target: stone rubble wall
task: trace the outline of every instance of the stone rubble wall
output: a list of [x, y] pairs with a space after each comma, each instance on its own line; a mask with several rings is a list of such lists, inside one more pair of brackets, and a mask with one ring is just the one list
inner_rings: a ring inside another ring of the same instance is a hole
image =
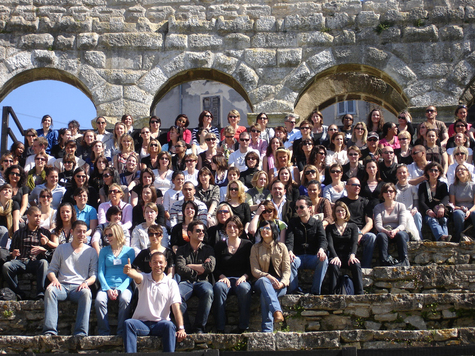
[[255, 2], [221, 0], [217, 1], [167, 0], [158, 2], [147, 0], [3, 0], [0, 8], [0, 100], [20, 84], [39, 79], [59, 79], [80, 87], [93, 101], [99, 114], [116, 119], [126, 112], [140, 118], [149, 115], [155, 96], [178, 75], [199, 69], [205, 74], [211, 69], [218, 80], [229, 83], [242, 91], [256, 112], [293, 112], [302, 94], [325, 70], [364, 73], [356, 82], [346, 81], [345, 76], [328, 90], [334, 94], [358, 92], [365, 81], [370, 82], [362, 95], [398, 111], [404, 105], [417, 108], [432, 104], [447, 108], [447, 115], [460, 100], [468, 102], [473, 99], [469, 86], [474, 76], [475, 0], [368, 0], [309, 1], [299, 0], [280, 2], [265, 0]]

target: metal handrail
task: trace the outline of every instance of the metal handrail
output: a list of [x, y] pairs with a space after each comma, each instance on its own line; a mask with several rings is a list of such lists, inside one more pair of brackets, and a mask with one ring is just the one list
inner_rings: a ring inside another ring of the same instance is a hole
[[10, 115], [18, 128], [22, 136], [24, 136], [25, 132], [12, 107], [8, 106], [3, 107], [2, 117], [1, 140], [0, 152], [3, 154], [8, 151], [8, 136], [15, 142], [18, 140], [10, 127], [9, 123], [9, 119]]

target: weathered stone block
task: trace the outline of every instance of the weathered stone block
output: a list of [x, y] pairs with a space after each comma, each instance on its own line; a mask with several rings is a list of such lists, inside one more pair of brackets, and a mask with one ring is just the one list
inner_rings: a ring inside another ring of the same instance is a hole
[[326, 16], [325, 20], [326, 22], [326, 27], [333, 30], [338, 29], [343, 29], [353, 24], [354, 22], [352, 18], [346, 13], [338, 13], [340, 12], [336, 13], [332, 16]]
[[274, 31], [276, 30], [275, 25], [276, 27], [276, 20], [274, 16], [263, 16], [261, 17], [255, 21], [255, 30], [259, 32], [265, 32]]
[[224, 54], [216, 54], [214, 60], [213, 68], [214, 68], [223, 72], [226, 73], [230, 74], [234, 72], [239, 61], [235, 58], [223, 55]]
[[354, 44], [356, 41], [356, 36], [354, 31], [349, 31], [343, 30], [341, 34], [336, 36], [334, 39], [334, 44], [337, 45], [345, 45]]
[[437, 28], [434, 24], [426, 27], [421, 28], [411, 27], [406, 27], [403, 32], [403, 41], [408, 42], [433, 42], [438, 41], [439, 37]]
[[225, 20], [223, 16], [219, 16], [216, 23], [216, 28], [218, 31], [229, 32], [243, 32], [252, 31], [254, 24], [254, 20], [252, 20], [247, 16], [239, 16], [234, 19], [230, 20]]
[[267, 67], [273, 67], [277, 64], [276, 54], [276, 50], [267, 49], [263, 50], [247, 49], [244, 54], [245, 62], [250, 66], [254, 68]]
[[91, 49], [96, 47], [98, 43], [99, 39], [99, 35], [96, 33], [84, 33], [82, 34], [78, 34], [77, 39], [77, 45], [78, 49]]
[[298, 68], [293, 71], [292, 70], [292, 75], [286, 80], [285, 85], [289, 88], [295, 91], [298, 91], [298, 87], [299, 88], [310, 80], [311, 76], [311, 72], [307, 65], [305, 64], [301, 64]]
[[188, 5], [183, 5], [178, 8], [176, 13], [175, 15], [178, 20], [187, 20], [191, 17], [193, 16], [198, 18], [202, 20], [206, 20], [206, 7], [202, 6]]
[[248, 333], [247, 351], [275, 351], [276, 347], [276, 342], [274, 333], [266, 333], [266, 335], [259, 334], [255, 333]]
[[31, 54], [27, 52], [21, 52], [17, 54], [6, 59], [5, 64], [7, 68], [11, 73], [20, 69], [25, 69], [30, 67], [31, 65]]
[[34, 32], [38, 29], [39, 19], [35, 19], [31, 21], [26, 20], [26, 19], [21, 16], [12, 16], [10, 20], [7, 23], [5, 27], [7, 31], [15, 32], [17, 31], [21, 33], [21, 32], [28, 33]]
[[163, 43], [163, 39], [162, 34], [154, 33], [155, 34], [141, 33], [109, 33], [102, 35], [99, 39], [99, 43], [103, 46], [111, 48], [123, 48], [146, 49], [160, 49]]
[[356, 17], [356, 27], [357, 29], [361, 29], [367, 27], [375, 27], [378, 25], [379, 21], [380, 15], [375, 13], [372, 11], [361, 11]]
[[269, 48], [296, 47], [298, 46], [297, 41], [297, 35], [293, 33], [259, 33], [251, 38], [251, 46], [256, 47]]
[[66, 37], [61, 35], [59, 35], [56, 39], [54, 43], [54, 47], [55, 49], [64, 50], [69, 50], [74, 48], [75, 44], [75, 36]]
[[242, 7], [242, 14], [245, 15], [249, 16], [249, 18], [257, 20], [261, 18], [266, 16], [270, 16], [272, 13], [272, 9], [271, 7], [267, 5], [249, 4], [250, 5], [244, 4]]
[[159, 22], [164, 21], [170, 17], [171, 16], [175, 14], [175, 10], [170, 6], [154, 6], [149, 8], [148, 8], [146, 12], [146, 17], [152, 21], [155, 22]]
[[313, 56], [307, 60], [307, 64], [312, 71], [316, 73], [328, 68], [335, 64], [335, 61], [333, 57], [332, 51], [329, 49], [327, 49]]
[[332, 45], [334, 40], [333, 36], [328, 33], [317, 31], [318, 32], [300, 33], [297, 36], [298, 46], [302, 47], [309, 46], [314, 46], [318, 47], [323, 46], [328, 46]]
[[223, 40], [223, 42], [226, 48], [243, 49], [250, 47], [250, 43], [251, 41], [250, 37], [243, 34], [237, 33], [233, 34], [230, 34], [225, 36]]
[[165, 38], [165, 48], [169, 49], [180, 50], [186, 49], [188, 46], [188, 36], [186, 35], [172, 34], [168, 34]]
[[439, 32], [441, 40], [448, 41], [454, 41], [458, 40], [463, 39], [464, 35], [463, 28], [460, 26], [450, 25], [440, 29]]
[[212, 5], [208, 7], [207, 16], [208, 21], [212, 18], [217, 18], [221, 16], [222, 16], [226, 19], [231, 19], [235, 18], [239, 16], [239, 9], [240, 11], [239, 5], [228, 4], [225, 4], [221, 5]]
[[302, 58], [302, 51], [301, 47], [296, 49], [278, 49], [277, 52], [277, 65], [278, 67], [289, 66], [296, 66], [301, 62]]
[[139, 87], [145, 91], [149, 93], [156, 93], [162, 85], [166, 82], [168, 78], [163, 71], [159, 68], [154, 68], [142, 77], [138, 83]]
[[206, 67], [207, 68], [211, 67], [214, 58], [214, 54], [209, 51], [205, 51], [207, 52], [196, 52], [198, 53], [191, 52], [187, 52], [185, 55], [185, 66], [188, 68]]
[[54, 41], [54, 37], [50, 34], [30, 34], [28, 35], [22, 36], [20, 40], [20, 48], [27, 49], [31, 49], [35, 48], [44, 49], [51, 48], [53, 45]]
[[89, 51], [85, 52], [84, 57], [87, 63], [96, 68], [105, 68], [106, 64], [106, 56], [103, 52], [97, 51]]
[[307, 14], [306, 16], [301, 16], [297, 14], [293, 15], [289, 15], [285, 17], [283, 24], [283, 31], [319, 31], [324, 27], [325, 21], [323, 14], [319, 13], [311, 14], [311, 15]]
[[300, 334], [296, 333], [289, 333], [277, 332], [275, 336], [276, 348], [277, 351], [293, 350], [302, 348]]
[[216, 35], [198, 34], [193, 34], [188, 37], [189, 48], [192, 49], [204, 50], [209, 49], [218, 49], [222, 46], [223, 42], [222, 37]]
[[250, 68], [250, 67], [243, 63], [241, 63], [234, 73], [235, 78], [240, 81], [244, 88], [249, 91], [253, 90], [257, 85], [259, 80], [259, 79], [255, 71]]

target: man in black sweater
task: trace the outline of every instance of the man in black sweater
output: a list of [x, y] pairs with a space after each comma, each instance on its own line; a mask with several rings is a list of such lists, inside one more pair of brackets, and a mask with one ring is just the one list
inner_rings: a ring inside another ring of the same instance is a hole
[[328, 246], [325, 233], [322, 222], [315, 219], [311, 214], [310, 208], [313, 204], [308, 196], [301, 196], [296, 202], [296, 208], [298, 217], [291, 219], [287, 230], [285, 243], [288, 249], [291, 263], [291, 273], [289, 289], [289, 294], [298, 289], [298, 269], [314, 269], [314, 275], [312, 283], [311, 293], [316, 294], [321, 294], [321, 286], [328, 267], [328, 260], [326, 252]]

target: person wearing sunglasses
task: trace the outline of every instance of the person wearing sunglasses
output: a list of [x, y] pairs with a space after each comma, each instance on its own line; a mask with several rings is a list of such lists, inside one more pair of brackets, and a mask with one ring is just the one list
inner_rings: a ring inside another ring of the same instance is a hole
[[95, 300], [95, 309], [97, 317], [98, 329], [98, 335], [104, 336], [111, 335], [111, 329], [109, 324], [108, 311], [108, 301], [118, 301], [118, 313], [116, 334], [121, 337], [125, 337], [124, 324], [125, 320], [129, 317], [129, 307], [132, 296], [132, 290], [130, 285], [131, 279], [123, 271], [126, 264], [130, 261], [135, 259], [135, 253], [134, 249], [126, 245], [126, 240], [121, 226], [117, 223], [111, 223], [105, 228], [104, 233], [110, 244], [100, 250], [98, 262], [98, 279], [100, 283], [100, 289], [97, 293]]
[[97, 271], [98, 255], [95, 250], [86, 244], [85, 239], [87, 228], [87, 224], [79, 219], [72, 224], [72, 231], [73, 237], [72, 242], [59, 245], [54, 252], [52, 261], [47, 271], [47, 277], [51, 283], [46, 290], [44, 298], [45, 310], [44, 324], [42, 331], [43, 335], [57, 335], [58, 313], [58, 302], [69, 299], [78, 304], [76, 315], [77, 316], [74, 328], [73, 334], [79, 336], [87, 336], [89, 331], [89, 323], [90, 311], [92, 303], [92, 293], [90, 287], [96, 282], [97, 276]]
[[347, 147], [354, 146], [358, 147], [361, 150], [365, 149], [366, 147], [368, 135], [368, 131], [365, 123], [363, 122], [357, 122], [353, 128], [353, 131], [351, 137], [346, 143]]
[[191, 150], [187, 150], [187, 145], [185, 141], [181, 140], [179, 140], [175, 146], [175, 155], [173, 155], [172, 160], [172, 169], [175, 171], [184, 171], [186, 168], [185, 157], [187, 153], [188, 152], [186, 151], [191, 152]]
[[[151, 116], [149, 119], [150, 134], [152, 139], [153, 138], [159, 140], [161, 135], [163, 138], [164, 143], [166, 143], [167, 139], [166, 134], [161, 134], [160, 127], [161, 129], [161, 120], [159, 117], [155, 116]], [[162, 141], [160, 141], [160, 144], [162, 144]]]
[[158, 156], [162, 149], [160, 142], [157, 139], [151, 138], [148, 146], [147, 153], [148, 155], [142, 158], [141, 159], [141, 169], [149, 168], [153, 170], [154, 170], [158, 169], [159, 165], [159, 160]]
[[[210, 227], [207, 231], [208, 236], [208, 240], [207, 244], [214, 248], [217, 242], [222, 240], [224, 241], [228, 238], [224, 229], [224, 225], [227, 220], [234, 215], [232, 210], [228, 203], [222, 201], [217, 207], [215, 211], [215, 217], [216, 225]], [[246, 238], [247, 234], [243, 231], [241, 238]]]
[[[238, 110], [234, 109], [228, 113], [227, 117], [229, 125], [233, 127], [235, 130], [235, 139], [239, 139], [241, 133], [247, 131], [247, 128], [243, 126], [239, 126], [240, 119], [240, 114]], [[225, 128], [222, 128], [220, 134], [220, 140], [224, 140], [225, 137], [224, 132]]]
[[[380, 263], [381, 266], [410, 266], [407, 253], [407, 244], [409, 237], [406, 231], [406, 208], [403, 204], [396, 201], [396, 189], [394, 183], [385, 183], [381, 190], [381, 198], [384, 202], [377, 205], [374, 209], [375, 227], [378, 232], [376, 239], [376, 243], [379, 249]], [[396, 242], [398, 254], [398, 260], [394, 259], [389, 253], [389, 242]]]
[[277, 210], [274, 204], [271, 200], [263, 200], [258, 206], [255, 214], [253, 217], [249, 226], [249, 235], [254, 237], [256, 243], [260, 242], [260, 235], [256, 233], [258, 233], [258, 227], [261, 222], [266, 220], [273, 221], [276, 225], [279, 231], [279, 242], [285, 242], [285, 238], [286, 234], [287, 224], [278, 218]]
[[397, 182], [396, 172], [397, 164], [396, 158], [394, 153], [394, 149], [390, 146], [384, 146], [381, 150], [383, 160], [378, 163], [378, 170], [381, 180], [387, 183], [390, 182], [394, 184]]
[[289, 252], [289, 256], [291, 264], [291, 273], [289, 289], [289, 294], [299, 290], [298, 283], [298, 269], [310, 269], [314, 271], [310, 293], [318, 295], [321, 294], [321, 288], [326, 271], [328, 267], [328, 260], [326, 252], [328, 247], [325, 230], [321, 221], [314, 218], [311, 211], [312, 203], [310, 197], [302, 196], [296, 202], [295, 207], [298, 216], [290, 220], [285, 239], [285, 244]]
[[[83, 168], [80, 167], [75, 169], [71, 183], [71, 185], [66, 191], [64, 195], [63, 200], [69, 202], [74, 205], [76, 203], [74, 199], [74, 195], [75, 191], [79, 188], [85, 188], [88, 193], [88, 197], [87, 204], [97, 210], [99, 205], [100, 193], [98, 193], [96, 189], [89, 185], [89, 181], [86, 172]], [[107, 172], [106, 168], [103, 172]]]
[[410, 133], [407, 131], [403, 131], [398, 134], [399, 144], [400, 142], [400, 148], [394, 150], [396, 158], [398, 163], [403, 164], [410, 165], [413, 161], [412, 154], [412, 145], [411, 141], [412, 139]]
[[261, 138], [261, 133], [265, 131], [261, 125], [262, 124], [253, 124], [250, 128], [250, 138], [251, 138], [249, 147], [255, 149], [259, 154], [260, 158], [261, 158], [265, 155], [268, 145], [268, 141], [264, 139]]
[[216, 282], [213, 287], [214, 295], [215, 316], [217, 332], [224, 335], [226, 322], [226, 313], [225, 308], [228, 295], [233, 294], [237, 295], [239, 310], [239, 319], [238, 326], [235, 332], [242, 333], [248, 330], [249, 326], [252, 290], [250, 282], [252, 277], [250, 267], [250, 252], [253, 245], [251, 241], [241, 238], [244, 230], [239, 217], [235, 216], [225, 222], [224, 227], [227, 237], [225, 241], [218, 241], [215, 246], [216, 264], [214, 274]]
[[31, 128], [26, 130], [25, 129], [24, 138], [24, 142], [25, 150], [24, 155], [26, 159], [29, 155], [34, 155], [35, 153], [33, 150], [33, 145], [34, 141], [38, 136], [37, 132], [35, 129]]
[[122, 217], [122, 210], [117, 206], [111, 206], [106, 213], [106, 223], [98, 224], [90, 241], [90, 245], [97, 251], [97, 255], [99, 255], [101, 249], [104, 247], [109, 245], [109, 242], [104, 232], [110, 223], [116, 223], [122, 226], [123, 231], [126, 241], [130, 241], [130, 234], [129, 230], [124, 228], [121, 223]]
[[272, 333], [274, 330], [274, 322], [280, 323], [284, 321], [284, 317], [282, 311], [278, 298], [285, 295], [289, 286], [291, 273], [289, 252], [285, 244], [281, 242], [278, 242], [279, 236], [278, 228], [274, 222], [270, 220], [260, 221], [258, 233], [260, 236], [260, 242], [252, 246], [250, 255], [251, 273], [255, 280], [253, 284], [253, 289], [260, 295], [261, 307], [261, 328], [262, 332]]
[[436, 107], [431, 105], [427, 107], [425, 112], [426, 118], [426, 123], [430, 124], [436, 131], [437, 133], [437, 137], [440, 142], [440, 145], [445, 148], [449, 137], [447, 128], [444, 122], [436, 120], [437, 116], [437, 111]]
[[253, 151], [259, 155], [259, 152], [249, 147], [250, 143], [250, 137], [248, 132], [244, 130], [239, 136], [239, 149], [230, 154], [228, 161], [228, 165], [231, 167], [234, 166], [238, 168], [241, 172], [245, 171], [248, 167], [246, 165], [245, 158], [248, 152]]
[[464, 165], [468, 170], [472, 176], [473, 181], [475, 182], [475, 178], [474, 174], [475, 170], [475, 166], [467, 162], [467, 158], [469, 153], [467, 148], [463, 146], [454, 148], [452, 153], [454, 158], [455, 162], [448, 167], [447, 174], [447, 183], [449, 187], [454, 184], [456, 173], [456, 168], [460, 165]]
[[[200, 113], [198, 127], [192, 130], [192, 141], [193, 145], [199, 145], [198, 138], [198, 131], [201, 127], [207, 131], [205, 132], [214, 133], [218, 138], [219, 132], [218, 128], [212, 125], [214, 119], [213, 114], [209, 111], [205, 110]], [[234, 133], [233, 131], [233, 135], [234, 137]]]
[[13, 157], [14, 156], [10, 153], [5, 153], [7, 154], [2, 155], [0, 159], [0, 185], [2, 185], [6, 182], [5, 180], [5, 176], [4, 174], [8, 168], [8, 167], [12, 166], [14, 162]]
[[398, 134], [402, 133], [403, 132], [407, 132], [409, 133], [411, 138], [414, 137], [415, 131], [414, 127], [412, 123], [412, 117], [410, 113], [406, 110], [399, 113], [397, 119], [398, 117]]
[[133, 209], [131, 205], [123, 201], [124, 192], [119, 184], [113, 183], [109, 188], [109, 198], [110, 200], [99, 205], [98, 212], [98, 223], [103, 224], [107, 222], [106, 215], [108, 209], [112, 206], [117, 206], [122, 212], [122, 217], [121, 224], [124, 229], [130, 230], [132, 226], [132, 211]]
[[380, 156], [381, 156], [381, 152], [379, 148], [379, 136], [377, 132], [372, 131], [368, 133], [366, 148], [362, 150], [362, 159], [363, 161], [371, 159], [372, 160], [379, 160]]
[[28, 207], [28, 196], [31, 189], [26, 185], [27, 177], [22, 167], [18, 165], [13, 165], [8, 168], [5, 172], [5, 178], [6, 182], [12, 186], [12, 200], [18, 203], [20, 208], [19, 215], [20, 223], [24, 223], [24, 218], [23, 218]]
[[468, 148], [469, 146], [472, 150], [475, 149], [475, 141], [473, 137], [473, 127], [469, 132], [467, 122], [461, 119], [457, 119], [453, 125], [454, 125], [454, 129], [455, 131], [449, 139], [448, 138], [446, 149], [447, 147], [447, 151], [451, 148], [455, 147], [456, 146], [455, 141], [455, 136], [457, 133], [461, 133], [465, 136], [468, 143]]
[[20, 209], [18, 202], [12, 200], [12, 187], [9, 183], [4, 183], [0, 188], [0, 247], [8, 249], [12, 238], [15, 232], [19, 229]]
[[319, 173], [317, 169], [318, 168], [313, 165], [309, 164], [309, 165], [304, 166], [302, 172], [301, 184], [299, 187], [299, 192], [300, 196], [308, 196], [308, 192], [307, 188], [310, 181], [315, 180], [319, 181], [320, 180]]
[[[130, 246], [134, 249], [136, 254], [141, 253], [139, 252], [148, 247], [150, 243], [149, 237], [148, 230], [151, 226], [157, 224], [157, 219], [159, 212], [157, 204], [153, 202], [153, 198], [149, 198], [150, 195], [153, 195], [152, 187], [144, 187], [142, 192], [146, 201], [143, 205], [134, 207], [134, 212], [138, 209], [143, 217], [140, 222], [136, 220], [137, 224], [134, 224], [134, 228], [132, 232], [131, 237]], [[167, 239], [162, 242], [168, 247], [168, 233], [166, 236]]]
[[353, 177], [357, 177], [361, 182], [364, 178], [365, 173], [364, 166], [360, 162], [362, 154], [360, 149], [356, 146], [349, 146], [347, 155], [349, 160], [348, 164], [343, 165], [343, 173], [342, 180], [347, 181]]
[[208, 149], [202, 152], [198, 155], [197, 169], [201, 169], [202, 167], [206, 167], [212, 171], [211, 162], [212, 162], [212, 158], [218, 153], [217, 146], [218, 140], [215, 134], [211, 133], [207, 133], [205, 136], [205, 140], [207, 148]]
[[53, 165], [55, 162], [55, 158], [46, 153], [46, 149], [48, 142], [45, 137], [38, 137], [34, 139], [32, 147], [33, 154], [27, 157], [26, 160], [24, 170], [25, 168], [25, 172], [28, 172], [37, 165], [36, 159], [36, 155], [40, 154], [45, 155], [46, 159], [46, 165]]
[[54, 217], [55, 217], [57, 211], [51, 207], [52, 199], [52, 191], [47, 188], [45, 188], [40, 191], [39, 196], [39, 202], [38, 206], [41, 211], [41, 218], [42, 220], [40, 226], [41, 227], [51, 231], [55, 228], [55, 221]]
[[329, 170], [332, 181], [331, 184], [325, 186], [322, 193], [323, 197], [329, 200], [332, 205], [333, 206], [336, 201], [342, 197], [346, 196], [347, 194], [345, 187], [345, 183], [342, 179], [343, 175], [343, 167], [339, 164], [332, 164]]
[[230, 154], [235, 151], [239, 149], [239, 143], [237, 139], [235, 139], [235, 131], [234, 127], [230, 126], [228, 126], [224, 128], [224, 132], [225, 138], [219, 142], [218, 147], [218, 152], [224, 154], [225, 158], [228, 159]]
[[96, 132], [95, 130], [96, 135], [96, 139], [104, 143], [104, 147], [107, 147], [107, 142], [111, 140], [113, 141], [113, 134], [110, 132], [106, 130], [107, 126], [107, 122], [103, 116], [98, 116], [95, 121], [96, 125]]
[[[302, 169], [307, 162], [308, 157], [311, 150], [315, 145], [315, 141], [312, 136], [313, 122], [308, 120], [305, 120], [300, 123], [299, 128], [301, 132], [301, 137], [295, 140], [294, 141], [292, 147], [292, 161], [297, 165], [300, 161], [299, 169]], [[304, 152], [304, 146], [310, 146], [305, 148], [307, 153]], [[305, 145], [301, 144], [305, 141]]]
[[[449, 165], [452, 165], [454, 162], [454, 150], [459, 147], [463, 147], [467, 148], [468, 152], [468, 156], [466, 160], [468, 163], [472, 164], [473, 160], [473, 151], [469, 146], [468, 138], [464, 133], [458, 132], [453, 136], [453, 143], [452, 147], [448, 148], [446, 152], [448, 157]], [[451, 138], [448, 140], [452, 139], [452, 136]]]
[[73, 179], [74, 172], [76, 167], [76, 163], [75, 158], [74, 156], [70, 154], [66, 154], [66, 155], [63, 159], [63, 161], [64, 171], [60, 172], [59, 177], [59, 184], [67, 189], [71, 187]]
[[[202, 221], [194, 220], [187, 225], [187, 234], [189, 241], [184, 245], [178, 248], [176, 252], [176, 272], [181, 278], [179, 288], [182, 301], [180, 308], [184, 318], [184, 326], [187, 333], [194, 333], [201, 334], [206, 332], [206, 325], [213, 301], [213, 287], [211, 283], [213, 280], [213, 274], [216, 264], [214, 249], [210, 246], [205, 244], [204, 240], [206, 229]], [[199, 299], [198, 307], [192, 327], [187, 310], [187, 301], [195, 294]]]
[[259, 170], [260, 164], [260, 158], [259, 154], [254, 151], [251, 151], [246, 154], [245, 159], [245, 166], [246, 164], [247, 168], [245, 171], [240, 174], [240, 179], [243, 184], [249, 189], [253, 188], [252, 184], [252, 180], [254, 176], [260, 169]]
[[275, 136], [275, 132], [273, 128], [267, 127], [268, 123], [269, 123], [269, 119], [266, 113], [262, 112], [257, 115], [255, 124], [260, 124], [261, 128], [260, 138], [268, 143], [269, 143], [270, 139], [271, 139]]
[[450, 199], [447, 184], [440, 179], [442, 175], [443, 170], [441, 165], [435, 162], [429, 162], [424, 169], [424, 174], [425, 180], [419, 186], [418, 192], [419, 202], [419, 207], [425, 223], [428, 224], [436, 241], [450, 241], [447, 224], [448, 220], [448, 215], [445, 208], [448, 204]]
[[424, 169], [429, 162], [427, 161], [426, 156], [426, 150], [424, 146], [420, 145], [417, 145], [413, 147], [411, 154], [414, 162], [407, 166], [409, 173], [409, 184], [418, 186], [422, 182], [426, 180], [426, 178], [424, 175]]

